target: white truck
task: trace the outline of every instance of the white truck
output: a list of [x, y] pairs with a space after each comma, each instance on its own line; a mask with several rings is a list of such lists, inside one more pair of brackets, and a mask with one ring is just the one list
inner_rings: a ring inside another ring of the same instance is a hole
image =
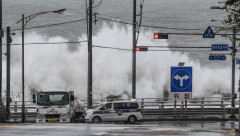
[[74, 92], [69, 90], [48, 90], [46, 91], [40, 91], [33, 94], [33, 103], [36, 103], [37, 109], [37, 114], [36, 123], [40, 123], [47, 122], [51, 123], [62, 122], [84, 122], [85, 111], [84, 104], [83, 102], [74, 97]]

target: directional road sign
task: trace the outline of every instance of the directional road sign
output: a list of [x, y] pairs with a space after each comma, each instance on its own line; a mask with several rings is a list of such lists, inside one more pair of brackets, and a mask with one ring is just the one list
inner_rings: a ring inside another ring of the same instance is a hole
[[226, 60], [226, 56], [222, 54], [212, 54], [209, 56], [209, 60], [223, 60], [221, 61]]
[[240, 59], [236, 59], [236, 64], [240, 64]]
[[212, 51], [228, 51], [228, 44], [212, 44]]
[[182, 100], [187, 99], [191, 99], [192, 95], [192, 67], [171, 67], [171, 96], [170, 94], [171, 99], [180, 99]]
[[204, 33], [203, 36], [203, 38], [215, 38], [215, 35], [212, 30], [210, 26], [208, 26], [208, 27]]

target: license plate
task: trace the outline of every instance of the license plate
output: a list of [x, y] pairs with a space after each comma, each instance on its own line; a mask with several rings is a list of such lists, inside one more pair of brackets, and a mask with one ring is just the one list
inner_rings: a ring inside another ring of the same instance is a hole
[[57, 123], [57, 119], [48, 119], [48, 123]]

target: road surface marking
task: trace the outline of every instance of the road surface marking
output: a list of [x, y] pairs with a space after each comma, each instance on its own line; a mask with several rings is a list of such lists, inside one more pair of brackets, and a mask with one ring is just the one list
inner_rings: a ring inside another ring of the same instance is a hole
[[0, 126], [0, 128], [5, 128], [12, 127], [16, 127], [16, 125], [8, 125], [6, 126]]

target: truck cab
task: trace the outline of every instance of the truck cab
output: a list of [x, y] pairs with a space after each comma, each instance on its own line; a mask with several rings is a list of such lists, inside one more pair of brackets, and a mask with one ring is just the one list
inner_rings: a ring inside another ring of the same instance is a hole
[[37, 107], [37, 116], [36, 123], [40, 123], [47, 122], [51, 123], [62, 122], [60, 123], [67, 122], [75, 122], [78, 120], [84, 120], [85, 111], [84, 104], [75, 97], [74, 96], [74, 91], [66, 90], [50, 90], [45, 91], [40, 91], [35, 94], [33, 94], [33, 103], [36, 103]]

